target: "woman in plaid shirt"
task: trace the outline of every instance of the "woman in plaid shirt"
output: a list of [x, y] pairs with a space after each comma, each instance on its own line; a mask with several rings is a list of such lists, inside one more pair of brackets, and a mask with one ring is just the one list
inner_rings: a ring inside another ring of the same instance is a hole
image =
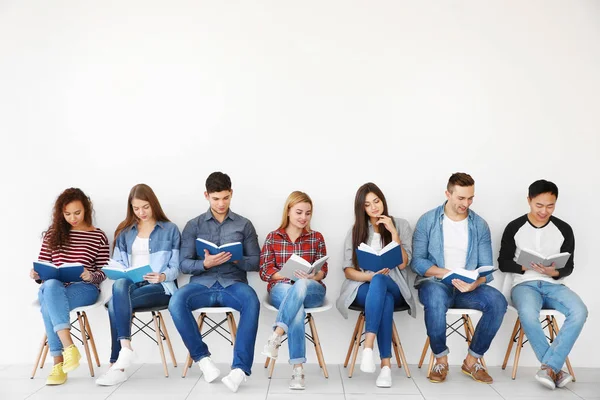
[[326, 248], [323, 236], [319, 233], [310, 229], [310, 222], [312, 215], [312, 201], [306, 193], [295, 191], [288, 196], [284, 207], [281, 225], [278, 229], [268, 234], [261, 252], [260, 261], [260, 278], [268, 283], [268, 289], [271, 304], [279, 310], [274, 327], [274, 331], [261, 353], [276, 360], [283, 333], [287, 333], [290, 358], [289, 362], [293, 365], [293, 373], [289, 389], [305, 389], [303, 365], [306, 361], [305, 336], [304, 323], [306, 315], [304, 309], [322, 306], [325, 297], [326, 289], [322, 281], [326, 277], [328, 269], [326, 262], [316, 274], [298, 270], [294, 272], [296, 279], [292, 281], [278, 273], [293, 253], [312, 264], [326, 255]]

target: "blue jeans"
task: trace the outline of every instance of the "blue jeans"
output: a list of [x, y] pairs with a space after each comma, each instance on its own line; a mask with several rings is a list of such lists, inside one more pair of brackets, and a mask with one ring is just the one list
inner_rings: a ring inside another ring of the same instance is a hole
[[121, 348], [120, 340], [125, 339], [131, 340], [131, 332], [132, 314], [136, 308], [143, 308], [165, 306], [169, 305], [170, 295], [165, 294], [164, 287], [160, 284], [152, 284], [145, 281], [135, 283], [131, 280], [127, 278], [122, 278], [115, 281], [112, 288], [113, 295], [108, 304], [108, 310], [110, 323], [112, 344], [110, 360], [110, 363], [114, 363], [117, 359]]
[[406, 304], [396, 283], [387, 275], [377, 274], [373, 276], [371, 281], [363, 284], [359, 287], [358, 292], [353, 304], [364, 308], [365, 312], [365, 332], [376, 334], [379, 351], [381, 359], [391, 358], [391, 351], [393, 315], [394, 308]]
[[50, 355], [54, 357], [62, 356], [63, 346], [56, 332], [65, 329], [70, 329], [70, 311], [76, 308], [89, 305], [94, 304], [98, 298], [99, 292], [98, 288], [94, 284], [83, 282], [76, 282], [66, 287], [62, 281], [51, 279], [44, 282], [39, 289], [38, 295], [49, 347]]
[[474, 291], [462, 293], [454, 287], [435, 280], [425, 280], [419, 287], [419, 298], [424, 307], [424, 318], [432, 352], [436, 358], [442, 357], [448, 354], [449, 350], [446, 344], [446, 313], [449, 308], [466, 308], [480, 310], [483, 314], [476, 328], [468, 351], [473, 357], [481, 358], [489, 348], [492, 341], [500, 327], [507, 308], [507, 302], [504, 296], [494, 287], [484, 284], [480, 285]]
[[258, 321], [260, 309], [260, 303], [254, 290], [247, 283], [237, 282], [224, 288], [217, 282], [211, 288], [197, 283], [190, 283], [184, 286], [173, 295], [169, 303], [169, 309], [174, 323], [193, 360], [197, 361], [211, 354], [207, 346], [203, 341], [196, 321], [192, 313], [193, 310], [203, 307], [230, 307], [240, 312], [240, 318], [235, 342], [232, 369], [239, 368], [243, 370], [246, 375], [250, 376], [254, 355], [254, 349], [258, 326]]
[[326, 291], [325, 287], [316, 281], [309, 279], [299, 279], [294, 284], [284, 283], [278, 283], [270, 291], [270, 303], [279, 310], [274, 327], [281, 327], [287, 334], [290, 358], [289, 363], [293, 365], [296, 364], [302, 364], [306, 362], [305, 329], [305, 319], [306, 317], [305, 308], [319, 307], [323, 304]]
[[[588, 312], [587, 308], [578, 295], [567, 287], [561, 284], [555, 284], [548, 282], [536, 280], [522, 283], [512, 289], [511, 298], [517, 310], [522, 327], [539, 361], [543, 364], [550, 366], [554, 372], [560, 371], [565, 361], [580, 333], [587, 318]], [[548, 343], [540, 322], [539, 315], [542, 308], [556, 310], [564, 314], [566, 319], [558, 334], [550, 346]]]

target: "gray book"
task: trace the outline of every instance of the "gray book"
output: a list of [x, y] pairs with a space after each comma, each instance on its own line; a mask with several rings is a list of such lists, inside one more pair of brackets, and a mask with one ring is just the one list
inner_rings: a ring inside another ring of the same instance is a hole
[[532, 250], [528, 249], [522, 249], [516, 261], [516, 263], [529, 269], [531, 269], [531, 263], [541, 264], [546, 267], [548, 267], [555, 263], [555, 269], [559, 269], [563, 268], [566, 264], [571, 255], [571, 254], [567, 252], [551, 255], [546, 257]]
[[293, 253], [292, 255], [278, 272], [281, 275], [294, 281], [299, 279], [293, 275], [296, 270], [301, 270], [309, 274], [314, 272], [315, 274], [318, 273], [323, 265], [327, 260], [330, 256], [325, 256], [314, 262], [312, 265], [307, 261], [303, 258]]

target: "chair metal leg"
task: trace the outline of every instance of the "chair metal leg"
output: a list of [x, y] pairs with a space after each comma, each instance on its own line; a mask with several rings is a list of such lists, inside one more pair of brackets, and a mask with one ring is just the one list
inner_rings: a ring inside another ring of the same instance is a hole
[[81, 335], [81, 340], [82, 339], [85, 351], [89, 369], [91, 377], [94, 377], [94, 370], [92, 361], [90, 351], [88, 344], [87, 333], [85, 327], [86, 325], [85, 320], [87, 317], [86, 313], [84, 312], [77, 312], [77, 318], [79, 323]]
[[348, 377], [350, 378], [352, 377], [359, 348], [360, 347], [363, 328], [364, 328], [365, 320], [364, 311], [359, 316], [359, 322], [360, 320], [359, 328], [355, 337], [354, 344], [353, 353]]
[[[403, 349], [395, 324], [393, 326], [393, 337], [396, 343], [397, 343], [396, 348], [397, 346], [397, 352], [399, 351], [402, 364], [403, 364], [407, 378], [411, 378], [411, 374]], [[399, 365], [400, 367], [400, 362]]]
[[162, 362], [165, 375], [165, 377], [169, 377], [169, 376], [164, 349], [163, 342], [162, 344], [161, 329], [160, 322], [155, 312], [152, 312], [152, 318], [154, 323], [155, 329], [155, 333], [156, 335]]
[[360, 323], [360, 313], [355, 325], [354, 331], [351, 338], [346, 357], [344, 364], [345, 369], [346, 368], [350, 359], [355, 342]]
[[46, 352], [47, 352], [47, 337], [44, 333], [44, 336], [40, 346], [40, 349], [37, 356], [31, 375], [30, 379], [34, 378], [37, 371], [38, 365], [39, 363], [39, 368], [43, 368], [43, 363], [44, 359], [40, 364], [40, 360], [42, 359], [42, 355]]
[[516, 336], [520, 323], [520, 321], [518, 317], [515, 323], [513, 331], [510, 338], [504, 360], [502, 365], [502, 369], [505, 370], [507, 365], [508, 359], [512, 350], [513, 345], [516, 340], [517, 340]]

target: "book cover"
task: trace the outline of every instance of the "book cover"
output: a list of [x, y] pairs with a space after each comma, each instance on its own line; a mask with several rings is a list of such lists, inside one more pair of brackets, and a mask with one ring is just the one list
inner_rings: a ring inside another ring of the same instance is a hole
[[398, 243], [392, 242], [379, 251], [375, 251], [369, 246], [363, 243], [358, 247], [356, 251], [359, 267], [365, 270], [376, 272], [380, 271], [382, 269], [387, 268], [392, 269], [403, 263], [401, 247]]
[[490, 274], [497, 270], [492, 266], [483, 266], [473, 270], [459, 269], [450, 271], [444, 275], [441, 281], [446, 284], [452, 286], [452, 279], [459, 279], [467, 283], [472, 283], [481, 277], [484, 277]]
[[552, 265], [552, 263], [555, 263], [555, 269], [560, 269], [564, 267], [569, 259], [571, 254], [567, 252], [563, 253], [556, 254], [546, 257], [532, 250], [528, 249], [522, 249], [516, 262], [518, 264], [524, 266], [529, 269], [531, 269], [531, 262], [541, 264], [547, 267]]
[[290, 257], [278, 272], [280, 275], [284, 276], [289, 279], [294, 281], [298, 279], [298, 278], [294, 276], [294, 272], [299, 269], [309, 274], [314, 272], [315, 274], [319, 272], [322, 266], [327, 260], [330, 256], [325, 256], [317, 260], [311, 265], [308, 261], [301, 257], [293, 253]]
[[82, 264], [74, 263], [65, 263], [59, 266], [57, 266], [51, 263], [39, 261], [34, 261], [33, 264], [34, 269], [39, 275], [41, 280], [44, 281], [51, 279], [56, 279], [66, 283], [71, 282], [77, 282], [82, 281], [80, 275], [84, 272], [84, 267]]
[[241, 260], [243, 257], [243, 247], [241, 242], [237, 242], [227, 243], [219, 246], [209, 241], [199, 238], [196, 241], [196, 251], [198, 256], [202, 259], [204, 259], [204, 249], [208, 250], [209, 254], [214, 255], [223, 252], [228, 252], [232, 254], [230, 262]]
[[153, 272], [150, 265], [146, 265], [134, 268], [125, 269], [119, 263], [120, 267], [111, 265], [102, 268], [102, 270], [109, 279], [113, 280], [117, 280], [123, 278], [128, 278], [135, 283], [140, 282], [144, 280], [144, 275]]

